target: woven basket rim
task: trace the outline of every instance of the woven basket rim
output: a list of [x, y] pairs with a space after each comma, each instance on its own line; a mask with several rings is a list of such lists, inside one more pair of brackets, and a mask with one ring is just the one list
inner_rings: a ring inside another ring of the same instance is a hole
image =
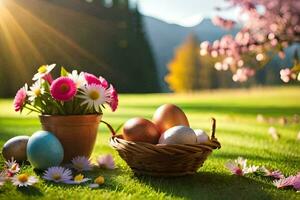
[[172, 147], [173, 148], [195, 147], [199, 147], [211, 149], [217, 149], [221, 148], [221, 145], [216, 138], [209, 139], [209, 141], [204, 143], [190, 144], [154, 144], [142, 142], [138, 142], [128, 141], [124, 139], [120, 138], [123, 136], [121, 135], [115, 135], [117, 136], [113, 136], [110, 138], [110, 142], [111, 144], [116, 143], [122, 143], [128, 145], [137, 146], [141, 146], [156, 149], [160, 148], [164, 149]]

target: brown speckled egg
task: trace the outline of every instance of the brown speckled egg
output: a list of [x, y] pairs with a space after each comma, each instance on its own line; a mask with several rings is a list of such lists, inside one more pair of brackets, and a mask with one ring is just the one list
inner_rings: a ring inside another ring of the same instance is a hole
[[19, 162], [26, 161], [27, 159], [26, 151], [27, 143], [29, 139], [29, 136], [17, 136], [8, 140], [4, 145], [2, 149], [2, 152], [3, 156], [6, 160], [10, 160], [12, 157]]

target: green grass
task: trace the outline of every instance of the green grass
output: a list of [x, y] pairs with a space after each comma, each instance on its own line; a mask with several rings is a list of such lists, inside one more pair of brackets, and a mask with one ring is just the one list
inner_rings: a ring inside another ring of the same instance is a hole
[[[106, 179], [105, 185], [95, 190], [90, 189], [86, 186], [74, 186], [54, 184], [41, 180], [35, 187], [24, 189], [17, 189], [8, 183], [0, 189], [0, 199], [33, 199], [37, 198], [56, 199], [170, 199], [300, 199], [300, 194], [292, 190], [279, 190], [274, 187], [270, 179], [256, 176], [241, 177], [230, 175], [223, 165], [226, 161], [242, 156], [249, 159], [249, 163], [268, 166], [282, 170], [285, 175], [295, 174], [300, 168], [300, 142], [295, 140], [300, 129], [300, 124], [290, 123], [284, 126], [277, 123], [271, 124], [281, 133], [281, 139], [275, 142], [268, 134], [268, 129], [271, 125], [267, 123], [260, 123], [255, 120], [258, 113], [276, 119], [285, 116], [290, 120], [294, 114], [300, 115], [300, 87], [261, 88], [246, 90], [222, 90], [192, 94], [180, 94], [120, 95], [120, 108], [115, 114], [105, 110], [104, 119], [116, 127], [131, 117], [142, 116], [150, 119], [156, 108], [163, 103], [174, 103], [180, 106], [186, 113], [193, 128], [200, 128], [209, 131], [210, 127], [210, 117], [215, 117], [217, 121], [217, 137], [223, 147], [211, 155], [196, 175], [176, 178], [170, 178], [138, 177], [134, 175], [126, 164], [110, 146], [108, 142], [110, 135], [104, 125], [101, 124], [95, 148], [92, 157], [106, 153], [112, 153], [115, 157], [118, 169], [112, 171], [106, 170], [99, 170], [89, 174], [92, 178], [102, 174]], [[0, 100], [0, 143], [1, 147], [9, 138], [18, 135], [30, 135], [41, 128], [36, 115], [24, 116], [13, 112], [11, 106], [12, 100]], [[35, 173], [29, 165], [24, 165], [21, 170]], [[3, 164], [3, 158], [1, 158], [1, 164]]]

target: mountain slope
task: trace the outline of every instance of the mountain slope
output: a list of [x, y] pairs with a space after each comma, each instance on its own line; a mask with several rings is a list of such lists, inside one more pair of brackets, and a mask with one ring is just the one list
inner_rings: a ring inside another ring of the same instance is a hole
[[164, 77], [167, 72], [167, 66], [168, 62], [172, 59], [174, 51], [178, 45], [182, 43], [185, 38], [191, 33], [195, 34], [200, 41], [213, 41], [217, 39], [226, 34], [232, 33], [236, 33], [238, 29], [236, 29], [229, 31], [224, 30], [219, 27], [213, 25], [210, 19], [204, 19], [197, 25], [193, 27], [184, 27], [177, 25], [173, 24], [169, 24], [160, 20], [148, 16], [144, 16], [143, 19], [144, 27], [148, 37], [156, 62], [159, 79], [162, 90], [167, 92], [168, 88], [164, 81]]

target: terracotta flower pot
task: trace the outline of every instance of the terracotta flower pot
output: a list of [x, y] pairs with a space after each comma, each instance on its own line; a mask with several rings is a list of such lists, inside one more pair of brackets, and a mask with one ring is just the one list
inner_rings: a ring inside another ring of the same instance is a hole
[[96, 141], [98, 126], [101, 120], [102, 115], [79, 115], [63, 116], [59, 116], [41, 115], [40, 118], [43, 130], [51, 132], [58, 138], [62, 145], [64, 149], [64, 156], [63, 163], [70, 162], [75, 156], [83, 156], [90, 157], [93, 150], [94, 145]]

